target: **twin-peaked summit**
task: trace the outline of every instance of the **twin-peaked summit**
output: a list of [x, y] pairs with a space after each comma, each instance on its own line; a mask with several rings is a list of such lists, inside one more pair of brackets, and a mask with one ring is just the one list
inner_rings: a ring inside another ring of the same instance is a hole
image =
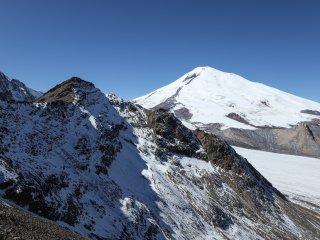
[[223, 72], [210, 67], [198, 67], [178, 79], [172, 83], [134, 100], [137, 103], [147, 108], [163, 108], [171, 111], [187, 123], [196, 127], [205, 124], [219, 123], [224, 128], [231, 128], [253, 129], [256, 127], [289, 127], [303, 121], [309, 121], [317, 117], [316, 115], [308, 114], [308, 109], [316, 112], [320, 112], [320, 104], [309, 100], [298, 97], [293, 95], [265, 85], [247, 80], [239, 75]]

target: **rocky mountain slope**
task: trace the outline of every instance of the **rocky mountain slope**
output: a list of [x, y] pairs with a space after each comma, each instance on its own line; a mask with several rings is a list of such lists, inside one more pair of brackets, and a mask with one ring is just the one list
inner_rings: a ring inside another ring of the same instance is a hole
[[298, 97], [264, 85], [259, 83], [251, 82], [235, 74], [227, 73], [208, 67], [198, 67], [172, 83], [133, 101], [149, 109], [162, 109], [174, 113], [185, 125], [191, 129], [199, 128], [206, 131], [220, 136], [231, 144], [244, 147], [284, 153], [320, 157], [320, 104], [315, 102]]
[[290, 202], [242, 157], [235, 152], [227, 143], [218, 137], [200, 130], [192, 131], [187, 128], [172, 114], [162, 110], [148, 110], [129, 102], [125, 102], [113, 95], [105, 95], [91, 83], [77, 78], [72, 78], [50, 90], [34, 102], [9, 101], [5, 98], [0, 101], [0, 196], [39, 216], [49, 219], [91, 239], [315, 239], [320, 238], [320, 230], [319, 217], [316, 213]]

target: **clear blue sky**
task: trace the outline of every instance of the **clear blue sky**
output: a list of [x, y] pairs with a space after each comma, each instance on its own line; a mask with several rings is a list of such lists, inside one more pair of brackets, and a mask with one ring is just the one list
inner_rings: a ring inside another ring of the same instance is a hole
[[105, 92], [113, 92], [126, 99], [137, 97], [169, 83], [188, 71], [198, 66], [208, 65], [224, 71], [236, 73], [254, 81], [261, 82], [288, 92], [320, 102], [320, 0], [310, 0], [187, 0], [129, 0], [125, 1], [117, 0], [51, 0], [0, 0], [0, 70], [13, 78], [20, 79], [33, 88], [45, 91], [62, 81], [74, 75], [93, 82]]

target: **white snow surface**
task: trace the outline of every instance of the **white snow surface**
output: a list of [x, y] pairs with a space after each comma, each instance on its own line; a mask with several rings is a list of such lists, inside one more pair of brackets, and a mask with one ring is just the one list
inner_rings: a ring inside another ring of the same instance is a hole
[[[199, 124], [222, 123], [223, 128], [236, 127], [234, 128], [252, 129], [256, 126], [267, 126], [288, 127], [302, 121], [307, 121], [320, 117], [313, 115], [301, 113], [301, 110], [309, 110], [320, 111], [320, 103], [305, 99], [279, 90], [260, 83], [252, 82], [236, 74], [223, 72], [210, 67], [198, 67], [170, 84], [134, 100], [137, 103], [146, 108], [152, 108], [164, 102], [170, 98], [174, 103], [172, 111], [187, 107], [193, 117], [186, 122], [190, 128], [190, 123], [196, 126]], [[249, 122], [252, 126], [242, 123], [226, 117], [230, 113], [236, 113]]]
[[[308, 202], [318, 206], [318, 208], [311, 207], [320, 212], [320, 159], [282, 154], [247, 149], [238, 147], [234, 147], [238, 154], [242, 155], [244, 157], [265, 177], [279, 190], [290, 197], [292, 201], [304, 204]], [[310, 204], [304, 205], [310, 208]]]

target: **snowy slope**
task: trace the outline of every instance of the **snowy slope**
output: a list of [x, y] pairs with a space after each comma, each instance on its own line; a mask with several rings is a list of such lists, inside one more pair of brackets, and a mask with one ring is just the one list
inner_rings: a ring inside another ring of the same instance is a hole
[[[222, 124], [224, 128], [235, 127], [233, 128], [253, 129], [257, 126], [265, 126], [288, 127], [302, 121], [309, 121], [315, 118], [320, 118], [320, 104], [306, 99], [301, 98], [262, 84], [249, 81], [240, 76], [231, 73], [227, 73], [208, 67], [198, 67], [178, 79], [172, 83], [133, 101], [147, 108], [157, 108], [162, 107], [176, 113], [184, 109], [186, 113], [186, 117], [181, 117], [187, 126], [194, 126], [206, 124], [218, 123]], [[242, 121], [237, 121], [226, 116], [231, 113], [235, 113], [241, 117]], [[303, 110], [311, 110], [316, 111], [314, 115], [302, 113]], [[240, 122], [246, 120], [247, 124]]]
[[259, 151], [236, 147], [234, 147], [237, 152], [243, 156], [260, 172], [277, 188], [286, 194], [290, 196], [291, 199], [316, 210], [320, 213], [320, 161], [319, 159], [281, 154]]

